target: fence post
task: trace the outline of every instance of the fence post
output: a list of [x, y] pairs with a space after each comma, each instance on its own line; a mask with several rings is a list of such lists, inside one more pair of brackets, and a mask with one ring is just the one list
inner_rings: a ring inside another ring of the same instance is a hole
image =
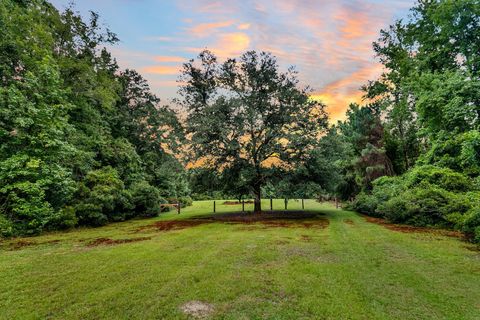
[[270, 210], [273, 211], [273, 200], [274, 199], [270, 198]]
[[181, 204], [179, 203], [177, 203], [177, 214], [180, 214], [181, 210]]
[[304, 210], [305, 209], [304, 204], [304, 200], [302, 197], [302, 210]]
[[243, 198], [242, 201], [242, 212], [245, 212], [245, 202]]
[[213, 211], [215, 214], [216, 210], [216, 201], [214, 201], [213, 204]]

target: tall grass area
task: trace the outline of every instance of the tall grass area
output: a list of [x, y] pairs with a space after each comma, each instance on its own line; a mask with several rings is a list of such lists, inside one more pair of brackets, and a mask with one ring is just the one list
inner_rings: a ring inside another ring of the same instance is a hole
[[[391, 230], [382, 225], [370, 223], [356, 213], [335, 209], [332, 205], [306, 200], [306, 210], [320, 214], [330, 222], [326, 227], [306, 227], [293, 223], [285, 227], [251, 224], [212, 222], [176, 230], [162, 231], [148, 226], [163, 221], [190, 220], [194, 217], [212, 214], [213, 201], [202, 201], [182, 210], [180, 216], [173, 211], [156, 218], [117, 223], [94, 229], [78, 229], [67, 232], [55, 232], [32, 238], [19, 238], [3, 241], [0, 246], [0, 319], [188, 319], [180, 308], [188, 301], [203, 301], [214, 308], [207, 318], [224, 319], [478, 319], [480, 312], [480, 252], [471, 244], [435, 232], [407, 233]], [[218, 200], [217, 213], [239, 211], [241, 206], [224, 205]], [[301, 202], [289, 201], [289, 210], [301, 209]], [[274, 209], [283, 209], [283, 200], [275, 200]], [[92, 245], [98, 239], [118, 240], [118, 242], [102, 242]], [[264, 209], [269, 209], [269, 200], [264, 200]]]

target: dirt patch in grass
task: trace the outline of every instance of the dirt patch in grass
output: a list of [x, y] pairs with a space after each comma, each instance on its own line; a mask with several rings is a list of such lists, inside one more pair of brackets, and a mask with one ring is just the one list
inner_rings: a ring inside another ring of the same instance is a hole
[[312, 237], [308, 235], [301, 235], [300, 240], [306, 242], [310, 242], [312, 241]]
[[137, 231], [154, 230], [159, 231], [163, 231], [178, 230], [193, 227], [211, 222], [207, 220], [204, 221], [195, 219], [186, 219], [184, 220], [177, 220], [159, 221], [154, 223], [150, 225], [143, 226], [137, 229]]
[[280, 227], [281, 228], [326, 228], [330, 221], [325, 217], [319, 214], [300, 211], [293, 211], [289, 212], [279, 211], [267, 212], [259, 214], [240, 212], [227, 213], [205, 216], [194, 217], [189, 219], [177, 220], [159, 221], [149, 225], [143, 226], [137, 229], [136, 232], [149, 231], [147, 230], [162, 231], [178, 230], [197, 226], [205, 224], [216, 223], [237, 224], [248, 225], [249, 229], [254, 229], [259, 227], [270, 228]]
[[354, 225], [354, 221], [350, 219], [346, 219], [345, 218], [344, 223], [351, 225]]
[[267, 228], [274, 227], [279, 227], [286, 228], [290, 227], [315, 228], [324, 228], [328, 226], [329, 220], [322, 215], [314, 213], [301, 211], [267, 211], [259, 214], [240, 212], [227, 213], [208, 216], [195, 218], [193, 219], [196, 220], [215, 222], [221, 222], [235, 224], [258, 224]]
[[466, 248], [466, 249], [470, 251], [480, 253], [480, 245], [469, 245], [464, 247]]
[[10, 244], [10, 250], [19, 250], [26, 247], [34, 246], [39, 244], [38, 242], [27, 240], [18, 240], [20, 241], [16, 241]]
[[137, 242], [142, 241], [149, 240], [152, 238], [150, 237], [140, 237], [138, 238], [118, 239], [102, 238], [98, 238], [88, 242], [86, 247], [95, 247], [103, 245], [109, 246], [111, 245], [115, 245], [127, 243]]
[[13, 251], [20, 250], [26, 247], [36, 246], [46, 244], [60, 243], [60, 240], [51, 240], [40, 242], [35, 241], [31, 240], [22, 239], [17, 241], [16, 241], [9, 244], [9, 250]]
[[191, 301], [182, 305], [180, 308], [183, 313], [191, 317], [198, 319], [203, 319], [208, 317], [214, 310], [214, 309], [213, 305], [204, 302], [198, 301]]
[[371, 217], [367, 216], [364, 216], [367, 222], [373, 223], [381, 225], [390, 230], [405, 233], [425, 233], [434, 234], [451, 237], [460, 238], [464, 238], [465, 236], [464, 234], [458, 231], [447, 230], [443, 229], [439, 229], [424, 227], [419, 227], [407, 225], [397, 224], [390, 223], [384, 219]]
[[[238, 205], [242, 204], [242, 202], [236, 201], [226, 201], [222, 203], [225, 205]], [[245, 204], [253, 204], [254, 202], [255, 201], [247, 200], [249, 201], [244, 201]]]

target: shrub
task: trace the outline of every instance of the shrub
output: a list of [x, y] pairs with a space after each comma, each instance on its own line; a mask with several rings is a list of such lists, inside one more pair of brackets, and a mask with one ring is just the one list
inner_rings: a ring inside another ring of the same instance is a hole
[[408, 188], [416, 186], [423, 182], [427, 182], [449, 191], [455, 191], [462, 192], [471, 190], [474, 185], [472, 179], [461, 173], [451, 170], [453, 169], [437, 167], [430, 165], [416, 167], [408, 172], [405, 176], [406, 187]]
[[186, 206], [191, 206], [193, 203], [193, 201], [191, 197], [187, 196], [182, 196], [184, 197], [173, 198], [169, 198], [167, 203], [174, 204], [180, 203], [181, 208], [188, 207]]
[[462, 231], [466, 233], [475, 242], [480, 242], [480, 207], [477, 207], [470, 210], [465, 214], [462, 226]]
[[3, 214], [4, 219], [11, 221], [12, 225], [9, 232], [13, 235], [31, 235], [40, 233], [48, 223], [53, 216], [70, 200], [71, 196], [75, 190], [75, 184], [69, 177], [68, 172], [63, 168], [57, 165], [35, 158], [22, 154], [18, 154], [0, 162], [0, 215]]
[[1, 214], [0, 215], [0, 238], [3, 237], [10, 237], [14, 235], [14, 226], [12, 222]]
[[62, 229], [66, 229], [71, 228], [76, 226], [78, 222], [78, 219], [76, 215], [75, 208], [70, 206], [66, 206], [68, 207], [63, 208], [54, 214], [50, 219], [46, 227], [50, 230]]
[[193, 201], [191, 197], [187, 196], [183, 196], [185, 197], [180, 197], [178, 198], [179, 202], [180, 203], [182, 208], [184, 207], [191, 206], [193, 205]]
[[161, 212], [161, 205], [168, 202], [160, 196], [160, 192], [156, 187], [152, 186], [145, 181], [141, 181], [132, 185], [130, 191], [132, 195], [132, 203], [134, 207], [134, 215], [137, 216], [151, 217], [156, 216]]
[[376, 214], [376, 209], [378, 205], [378, 201], [376, 197], [372, 195], [367, 194], [363, 192], [361, 192], [352, 203], [352, 209], [361, 213], [367, 214], [368, 215], [375, 216]]
[[43, 229], [48, 220], [54, 213], [54, 211], [50, 204], [45, 199], [45, 192], [39, 182], [28, 182], [26, 181], [13, 184], [5, 187], [0, 190], [0, 196], [5, 195], [4, 205], [2, 213], [11, 221], [15, 221], [13, 229], [13, 235], [32, 235], [40, 233]]
[[447, 216], [453, 213], [457, 213], [464, 214], [470, 207], [469, 203], [464, 196], [447, 191], [437, 186], [424, 182], [418, 186], [392, 198], [386, 202], [379, 205], [378, 210], [382, 212], [387, 219], [394, 222], [398, 222], [407, 223], [420, 226], [435, 225], [442, 225], [446, 226], [451, 224]]
[[126, 219], [128, 213], [133, 209], [132, 203], [131, 194], [125, 190], [123, 182], [120, 179], [116, 170], [110, 167], [106, 167], [96, 170], [90, 171], [85, 178], [84, 183], [80, 183], [77, 196], [78, 201], [75, 206], [79, 220], [81, 224], [97, 226], [106, 224], [109, 221], [121, 221]]
[[370, 193], [361, 192], [351, 204], [354, 210], [368, 215], [381, 216], [395, 223], [405, 223], [420, 226], [436, 226], [451, 227], [464, 232], [475, 242], [480, 242], [480, 204], [479, 177], [473, 178], [447, 168], [441, 168], [430, 165], [422, 165], [414, 168], [400, 177], [381, 177], [372, 183], [373, 188]]

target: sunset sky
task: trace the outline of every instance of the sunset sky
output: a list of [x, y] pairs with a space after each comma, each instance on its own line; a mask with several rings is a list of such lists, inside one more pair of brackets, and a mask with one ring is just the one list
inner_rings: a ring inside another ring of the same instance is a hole
[[[371, 45], [378, 37], [380, 29], [386, 27], [396, 19], [406, 17], [415, 0], [236, 0], [85, 0], [76, 0], [76, 8], [83, 14], [92, 9], [101, 15], [102, 22], [118, 35], [122, 42], [110, 49], [122, 68], [135, 68], [148, 79], [154, 92], [166, 103], [176, 96], [178, 74], [182, 63], [196, 56], [203, 48], [208, 48], [221, 58], [237, 56], [249, 49], [269, 51], [278, 57], [282, 70], [293, 64], [298, 71], [303, 85], [310, 85], [314, 90], [314, 96], [322, 99], [328, 106], [332, 120], [342, 119], [349, 102], [360, 101], [359, 87], [368, 80], [375, 79], [382, 70], [375, 60]], [[59, 9], [63, 9], [71, 0], [51, 0]]]

